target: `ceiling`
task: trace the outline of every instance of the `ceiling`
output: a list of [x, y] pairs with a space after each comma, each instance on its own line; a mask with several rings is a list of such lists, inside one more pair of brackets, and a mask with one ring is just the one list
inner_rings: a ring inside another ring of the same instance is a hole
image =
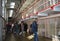
[[[16, 12], [20, 5], [20, 3], [22, 0], [7, 0], [7, 3], [6, 3], [6, 8], [9, 15], [10, 15], [11, 12], [10, 12], [10, 10], [13, 10], [13, 15], [12, 16], [14, 15], [15, 18], [15, 15], [17, 16], [15, 13], [16, 13]], [[34, 2], [34, 0], [26, 0], [25, 3], [22, 5], [22, 7], [20, 8], [19, 12], [22, 11]], [[15, 5], [14, 8], [10, 8], [10, 4], [11, 4], [11, 2], [15, 2]], [[15, 14], [15, 15], [14, 15]]]
[[[21, 0], [7, 0], [6, 7], [7, 11], [9, 15], [9, 18], [12, 11], [13, 12], [19, 7], [20, 1]], [[12, 17], [12, 16], [11, 15], [11, 17]]]
[[33, 4], [31, 3], [35, 1], [33, 0], [26, 0], [26, 1], [21, 8], [20, 11], [22, 11], [30, 5]]

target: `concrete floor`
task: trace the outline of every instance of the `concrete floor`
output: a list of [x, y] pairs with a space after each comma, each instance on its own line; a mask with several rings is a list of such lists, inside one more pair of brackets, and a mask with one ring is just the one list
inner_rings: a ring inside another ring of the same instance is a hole
[[[24, 37], [20, 36], [17, 36], [13, 34], [9, 34], [8, 36], [7, 34], [7, 37], [5, 41], [35, 41], [33, 39], [29, 40], [27, 37], [28, 35]], [[43, 37], [39, 37], [39, 41], [51, 41], [53, 40]]]

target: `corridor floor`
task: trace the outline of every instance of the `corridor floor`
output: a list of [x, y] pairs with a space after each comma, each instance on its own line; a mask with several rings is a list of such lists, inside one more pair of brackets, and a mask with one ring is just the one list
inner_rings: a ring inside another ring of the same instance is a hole
[[[33, 39], [29, 40], [26, 35], [25, 37], [19, 36], [15, 36], [14, 34], [10, 34], [8, 35], [7, 36], [7, 37], [5, 41], [33, 41]], [[49, 39], [43, 37], [39, 37], [39, 41], [51, 41], [53, 40]]]

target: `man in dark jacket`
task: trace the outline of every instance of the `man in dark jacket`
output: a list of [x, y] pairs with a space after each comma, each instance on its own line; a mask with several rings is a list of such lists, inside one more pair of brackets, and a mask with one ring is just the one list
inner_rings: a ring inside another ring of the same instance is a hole
[[14, 25], [15, 32], [18, 36], [19, 32], [19, 26], [17, 21]]
[[38, 41], [38, 34], [37, 36], [38, 26], [37, 21], [36, 20], [38, 19], [34, 19], [33, 23], [32, 24], [32, 31], [34, 34], [34, 41]]
[[28, 24], [26, 23], [24, 23], [24, 31], [27, 33]]
[[7, 26], [6, 27], [7, 33], [10, 33], [11, 31], [11, 24], [9, 23], [5, 25]]

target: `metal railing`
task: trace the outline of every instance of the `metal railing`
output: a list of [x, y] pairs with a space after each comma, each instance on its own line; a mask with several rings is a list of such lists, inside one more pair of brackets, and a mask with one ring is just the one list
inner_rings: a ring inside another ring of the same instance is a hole
[[60, 1], [60, 0], [53, 0], [49, 1], [44, 1], [46, 2], [40, 1], [35, 5], [37, 7], [35, 9], [38, 11], [45, 9], [54, 5], [58, 4]]
[[36, 7], [31, 6], [33, 7], [31, 8], [26, 12], [27, 14], [34, 13], [34, 9], [37, 11], [35, 12], [40, 11], [41, 11], [54, 5], [58, 4], [60, 1], [60, 0], [41, 0], [34, 5]]

